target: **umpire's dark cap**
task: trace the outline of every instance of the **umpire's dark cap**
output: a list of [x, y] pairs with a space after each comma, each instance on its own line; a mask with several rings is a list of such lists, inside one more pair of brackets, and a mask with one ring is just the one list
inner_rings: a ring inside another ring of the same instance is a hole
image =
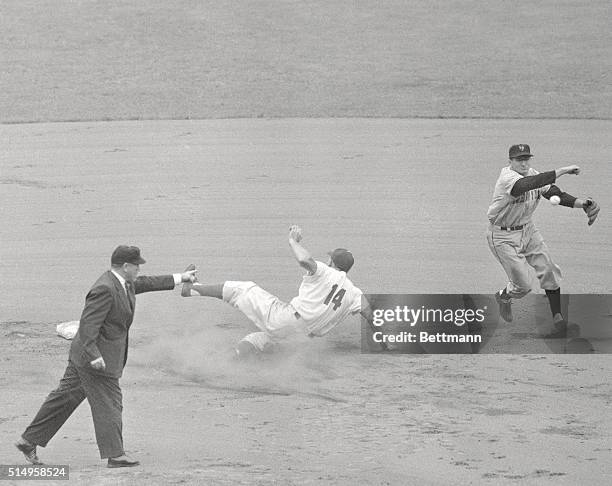
[[337, 268], [342, 271], [347, 272], [350, 270], [354, 263], [354, 258], [351, 252], [343, 248], [338, 248], [328, 253], [332, 260], [332, 261]]
[[529, 145], [525, 144], [518, 144], [516, 145], [512, 145], [509, 150], [509, 158], [511, 159], [519, 157], [533, 157], [533, 154], [531, 154]]
[[147, 262], [141, 257], [139, 248], [134, 246], [120, 245], [114, 251], [111, 257], [111, 265], [121, 265], [125, 263], [138, 264], [143, 264]]

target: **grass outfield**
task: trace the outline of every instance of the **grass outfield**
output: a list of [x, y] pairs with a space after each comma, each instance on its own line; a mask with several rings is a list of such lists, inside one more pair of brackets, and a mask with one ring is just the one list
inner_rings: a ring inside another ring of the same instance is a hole
[[606, 0], [579, 1], [489, 2], [456, 0], [368, 1], [189, 1], [131, 0], [119, 2], [4, 0], [0, 17], [3, 88], [0, 94], [0, 122], [79, 120], [221, 118], [248, 117], [361, 117], [612, 118], [611, 4]]

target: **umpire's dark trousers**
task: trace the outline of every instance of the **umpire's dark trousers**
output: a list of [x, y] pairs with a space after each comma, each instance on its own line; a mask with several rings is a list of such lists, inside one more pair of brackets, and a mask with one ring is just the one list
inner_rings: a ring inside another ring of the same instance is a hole
[[124, 454], [122, 434], [122, 395], [118, 379], [90, 372], [80, 367], [76, 367], [70, 360], [58, 387], [48, 395], [32, 422], [21, 436], [31, 443], [45, 447], [49, 441], [57, 432], [82, 401], [87, 398], [91, 408], [97, 442], [101, 458], [117, 457]]

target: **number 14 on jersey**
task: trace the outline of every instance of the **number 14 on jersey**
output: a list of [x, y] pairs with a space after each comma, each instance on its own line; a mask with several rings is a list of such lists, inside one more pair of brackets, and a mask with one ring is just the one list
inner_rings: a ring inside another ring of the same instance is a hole
[[333, 310], [337, 310], [338, 307], [340, 307], [343, 298], [346, 292], [343, 288], [337, 291], [339, 285], [334, 284], [331, 289], [331, 290], [324, 301], [325, 306], [331, 303], [335, 305], [333, 305]]

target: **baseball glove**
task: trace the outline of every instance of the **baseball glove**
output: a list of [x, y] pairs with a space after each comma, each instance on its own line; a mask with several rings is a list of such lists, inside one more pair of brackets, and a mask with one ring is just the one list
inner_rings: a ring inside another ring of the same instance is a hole
[[583, 209], [586, 214], [588, 218], [588, 224], [589, 226], [593, 224], [597, 218], [598, 214], [600, 210], [598, 203], [591, 198], [587, 198]]

